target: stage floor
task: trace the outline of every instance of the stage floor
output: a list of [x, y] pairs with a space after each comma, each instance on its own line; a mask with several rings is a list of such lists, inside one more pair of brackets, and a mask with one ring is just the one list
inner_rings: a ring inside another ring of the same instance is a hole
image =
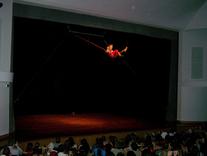
[[139, 120], [135, 118], [131, 117], [120, 116], [108, 114], [77, 114], [73, 115], [69, 114], [67, 115], [28, 115], [20, 116], [16, 117], [16, 138], [18, 139], [25, 140], [29, 139], [38, 138], [58, 136], [73, 136], [80, 135], [93, 134], [113, 132], [122, 132], [134, 130], [143, 130], [148, 129], [146, 130], [157, 128], [161, 128], [163, 125], [159, 123], [152, 122], [148, 122], [143, 120]]

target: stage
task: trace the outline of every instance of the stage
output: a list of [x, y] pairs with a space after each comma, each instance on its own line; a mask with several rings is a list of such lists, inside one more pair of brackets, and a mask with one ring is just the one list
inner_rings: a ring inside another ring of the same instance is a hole
[[96, 114], [92, 113], [84, 114], [76, 114], [70, 113], [72, 114], [56, 115], [29, 115], [17, 116], [15, 121], [16, 125], [16, 138], [19, 140], [25, 140], [50, 137], [59, 136], [73, 136], [93, 134], [107, 133], [114, 132], [125, 132], [135, 130], [147, 130], [151, 129], [160, 128], [164, 126], [160, 123], [147, 121], [139, 119], [132, 117], [128, 117], [119, 115], [105, 114]]

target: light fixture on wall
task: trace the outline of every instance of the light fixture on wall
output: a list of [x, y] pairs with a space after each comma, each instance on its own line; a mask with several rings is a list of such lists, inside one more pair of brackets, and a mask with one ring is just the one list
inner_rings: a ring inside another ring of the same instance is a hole
[[0, 8], [4, 5], [2, 4], [4, 3], [0, 2]]

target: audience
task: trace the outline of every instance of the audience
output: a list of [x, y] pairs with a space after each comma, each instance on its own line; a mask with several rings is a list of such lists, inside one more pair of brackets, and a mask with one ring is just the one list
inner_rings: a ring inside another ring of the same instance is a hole
[[14, 144], [12, 146], [8, 146], [10, 151], [10, 155], [13, 156], [21, 156], [23, 154], [23, 150], [18, 146], [18, 143]]
[[86, 139], [85, 138], [80, 141], [80, 146], [79, 144], [78, 150], [80, 154], [80, 156], [87, 156], [88, 155], [90, 151], [90, 147]]
[[58, 156], [68, 156], [68, 152], [66, 150], [65, 145], [61, 144], [60, 146], [59, 144], [58, 151]]
[[56, 137], [52, 142], [51, 141], [47, 147], [50, 151], [54, 151], [53, 150], [57, 151], [59, 146], [61, 144], [61, 140], [60, 137]]
[[0, 155], [5, 156], [11, 156], [10, 150], [8, 146], [4, 146], [1, 151], [0, 154]]
[[33, 144], [32, 143], [28, 143], [26, 149], [23, 153], [25, 156], [33, 156]]
[[38, 156], [40, 156], [42, 153], [42, 149], [39, 143], [37, 142], [36, 142], [33, 149], [33, 155]]
[[93, 145], [92, 150], [92, 155], [95, 156], [106, 156], [106, 151], [104, 149], [104, 139], [102, 136], [101, 138], [97, 138], [96, 140], [96, 144]]
[[34, 148], [32, 143], [28, 143], [26, 148], [24, 152], [17, 144], [10, 146], [4, 146], [0, 152], [0, 155], [7, 156], [22, 156], [20, 155], [29, 156], [39, 155], [52, 156], [207, 156], [207, 148], [206, 131], [198, 131], [191, 129], [185, 131], [177, 132], [172, 129], [164, 129], [163, 131], [157, 132], [151, 134], [147, 134], [144, 138], [139, 137], [134, 133], [127, 135], [124, 139], [119, 139], [115, 136], [110, 136], [107, 141], [106, 136], [98, 137], [95, 144], [90, 146], [88, 142], [84, 137], [77, 145], [71, 136], [62, 144], [59, 137], [58, 137], [46, 147], [41, 147], [39, 143], [35, 143]]

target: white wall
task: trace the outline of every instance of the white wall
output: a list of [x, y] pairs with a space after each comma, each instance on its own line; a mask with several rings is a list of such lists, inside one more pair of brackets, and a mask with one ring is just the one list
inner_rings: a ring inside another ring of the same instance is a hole
[[[179, 41], [179, 69], [178, 92], [178, 108], [177, 119], [181, 121], [207, 121], [207, 17], [206, 19], [207, 13], [207, 1], [192, 18], [184, 30], [180, 32]], [[203, 59], [199, 61], [202, 62], [203, 60], [202, 70], [201, 68], [203, 74], [202, 78], [198, 79], [193, 79], [191, 75], [192, 69], [192, 47], [201, 47], [203, 50]]]
[[[178, 120], [183, 121], [207, 121], [207, 28], [205, 29], [197, 29], [187, 30], [180, 32], [179, 43], [179, 71], [178, 92]], [[202, 68], [203, 74], [202, 78], [198, 79], [192, 79], [191, 73], [192, 71], [192, 61], [191, 57], [192, 51], [192, 47], [201, 47], [203, 50], [203, 56], [202, 60], [203, 62]]]
[[0, 10], [0, 136], [4, 135], [9, 133], [10, 128], [9, 124], [10, 110], [10, 83], [12, 80], [12, 74], [10, 73], [11, 61], [11, 49], [12, 19], [12, 0], [3, 0], [3, 6]]

